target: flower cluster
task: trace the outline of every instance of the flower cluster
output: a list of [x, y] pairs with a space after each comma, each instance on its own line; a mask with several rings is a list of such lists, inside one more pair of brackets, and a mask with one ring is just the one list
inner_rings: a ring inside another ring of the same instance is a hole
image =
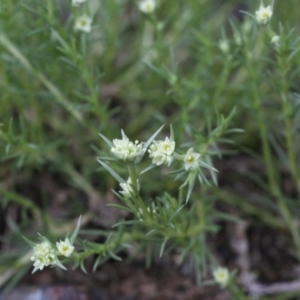
[[135, 196], [138, 196], [139, 188], [137, 178], [137, 171], [135, 165], [139, 163], [143, 157], [148, 148], [149, 158], [152, 159], [152, 163], [139, 174], [142, 174], [158, 166], [165, 164], [169, 167], [176, 160], [182, 164], [181, 168], [173, 172], [178, 174], [176, 179], [182, 175], [186, 175], [186, 179], [180, 188], [188, 187], [188, 191], [186, 201], [190, 198], [191, 192], [197, 178], [201, 184], [204, 182], [208, 182], [206, 175], [202, 170], [202, 168], [208, 169], [215, 184], [217, 184], [217, 179], [214, 173], [218, 171], [214, 168], [213, 168], [211, 160], [207, 158], [207, 162], [200, 160], [201, 153], [195, 152], [193, 148], [191, 148], [184, 154], [182, 154], [175, 152], [175, 148], [176, 144], [174, 140], [174, 133], [171, 125], [171, 130], [170, 137], [165, 137], [165, 140], [154, 140], [163, 127], [156, 131], [147, 141], [140, 143], [137, 140], [135, 143], [131, 142], [122, 130], [122, 139], [114, 139], [111, 141], [101, 134], [100, 135], [110, 148], [112, 153], [116, 159], [124, 161], [129, 170], [130, 178], [126, 181], [115, 172], [101, 157], [97, 158], [98, 162], [119, 182], [122, 189], [119, 193], [123, 196], [123, 200], [129, 205], [128, 200], [134, 200]]
[[34, 268], [32, 274], [38, 270], [43, 270], [44, 267], [51, 266], [58, 266], [66, 271], [66, 268], [59, 262], [58, 256], [68, 257], [73, 253], [74, 247], [68, 238], [65, 239], [65, 241], [61, 241], [56, 243], [56, 248], [44, 237], [42, 237], [42, 242], [33, 246], [33, 254], [30, 260], [34, 262], [33, 264]]
[[272, 11], [272, 7], [270, 5], [265, 7], [261, 4], [260, 8], [256, 12], [256, 19], [259, 25], [265, 25], [269, 22], [271, 18], [273, 13]]
[[66, 269], [59, 260], [58, 257], [70, 257], [73, 252], [75, 248], [74, 248], [73, 244], [79, 232], [81, 221], [81, 215], [75, 229], [70, 239], [67, 236], [64, 241], [60, 240], [59, 242], [56, 242], [56, 246], [50, 242], [47, 238], [39, 234], [39, 238], [43, 241], [41, 243], [37, 244], [29, 240], [25, 237], [23, 237], [28, 244], [32, 246], [33, 250], [33, 254], [30, 260], [34, 262], [33, 264], [34, 268], [32, 274], [38, 270], [43, 270], [44, 267], [51, 266], [57, 266], [66, 271]]
[[139, 8], [143, 13], [150, 14], [150, 13], [154, 12], [156, 5], [155, 1], [153, 0], [142, 0], [139, 4]]
[[53, 248], [51, 244], [48, 240], [44, 239], [45, 240], [41, 243], [33, 247], [33, 255], [30, 259], [34, 262], [33, 264], [34, 268], [33, 273], [39, 269], [40, 270], [44, 270], [42, 269], [46, 266], [52, 265], [52, 266], [56, 265], [58, 260], [57, 258], [55, 249]]
[[135, 161], [135, 160], [140, 158], [141, 159], [145, 152], [144, 143], [140, 143], [137, 141], [134, 143], [130, 141], [123, 131], [122, 132], [122, 139], [113, 139], [112, 143], [113, 145], [111, 149], [111, 152], [119, 159], [126, 161]]
[[175, 148], [175, 142], [166, 137], [164, 141], [153, 141], [152, 145], [151, 145], [149, 150], [148, 150], [150, 158], [153, 158], [152, 163], [156, 165], [160, 165], [165, 163], [169, 166], [171, 165], [174, 159], [173, 155]]

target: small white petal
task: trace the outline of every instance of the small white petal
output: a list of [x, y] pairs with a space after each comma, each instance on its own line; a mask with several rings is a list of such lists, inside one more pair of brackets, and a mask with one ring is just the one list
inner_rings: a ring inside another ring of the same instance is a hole
[[83, 16], [78, 17], [75, 22], [75, 27], [74, 25], [75, 30], [83, 31], [88, 33], [89, 32], [91, 31], [92, 20], [89, 16], [85, 15], [81, 15]]
[[184, 163], [185, 170], [193, 170], [199, 167], [199, 163], [198, 161], [200, 157], [200, 154], [196, 152], [194, 152], [193, 148], [190, 148], [187, 152], [183, 159]]
[[216, 282], [222, 286], [220, 287], [225, 287], [228, 283], [230, 276], [228, 269], [220, 267], [213, 271], [213, 276]]
[[154, 0], [144, 0], [139, 3], [139, 9], [144, 13], [149, 14], [153, 12], [154, 12], [155, 8], [156, 8], [156, 4]]
[[60, 254], [66, 257], [69, 257], [72, 253], [74, 249], [74, 246], [71, 244], [69, 239], [67, 238], [66, 237], [65, 241], [61, 241], [56, 243], [57, 248]]

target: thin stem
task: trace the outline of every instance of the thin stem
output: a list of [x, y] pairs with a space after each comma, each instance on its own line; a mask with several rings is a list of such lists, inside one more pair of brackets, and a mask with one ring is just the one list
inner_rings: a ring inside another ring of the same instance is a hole
[[271, 187], [272, 192], [276, 197], [281, 194], [278, 183], [276, 178], [275, 171], [273, 165], [273, 161], [269, 144], [268, 139], [268, 133], [266, 125], [264, 121], [263, 104], [259, 93], [257, 73], [253, 67], [253, 63], [247, 54], [248, 69], [249, 73], [252, 84], [253, 95], [254, 101], [254, 108], [258, 117], [258, 122], [260, 134], [260, 138], [262, 142], [262, 149], [263, 153], [264, 161], [266, 165], [268, 180]]
[[[95, 112], [100, 119], [101, 119], [103, 124], [107, 124], [107, 120], [108, 114], [106, 111], [105, 106], [100, 106], [100, 101], [99, 88], [95, 78], [94, 69], [88, 63], [88, 40], [86, 34], [82, 34], [80, 38], [81, 50], [77, 52], [82, 58], [80, 62], [80, 66], [81, 70], [82, 78], [85, 82], [89, 90], [90, 94], [88, 98], [91, 104], [93, 112]], [[76, 61], [77, 57], [77, 54], [73, 59]]]
[[288, 80], [287, 82], [288, 65], [286, 57], [279, 57], [279, 64], [281, 76], [280, 95], [281, 93], [283, 111], [284, 117], [286, 137], [286, 143], [288, 154], [288, 158], [290, 166], [291, 173], [296, 184], [299, 195], [300, 193], [300, 177], [298, 173], [297, 164], [297, 159], [295, 151], [294, 144], [293, 128], [291, 114], [292, 116], [292, 109], [290, 105], [288, 97], [287, 98], [288, 92]]
[[299, 232], [297, 228], [295, 223], [286, 203], [282, 198], [281, 191], [278, 184], [275, 172], [274, 165], [268, 140], [268, 132], [264, 120], [263, 106], [258, 87], [258, 81], [257, 74], [254, 68], [254, 64], [248, 53], [246, 53], [247, 65], [249, 73], [253, 86], [254, 107], [257, 113], [258, 118], [258, 122], [262, 144], [263, 155], [267, 170], [268, 179], [271, 189], [272, 193], [276, 200], [283, 217], [290, 230], [295, 245], [297, 250], [297, 257], [300, 262], [300, 239]]
[[35, 206], [34, 202], [29, 199], [17, 194], [13, 192], [11, 192], [0, 186], [0, 194], [6, 198], [10, 199], [8, 200], [15, 203], [26, 209], [30, 209], [35, 215], [35, 217], [39, 219], [41, 215], [41, 213], [40, 209], [36, 204]]
[[138, 185], [139, 187], [138, 181], [136, 168], [135, 164], [131, 163], [128, 163], [127, 166], [132, 185], [133, 185], [134, 189], [138, 191]]
[[217, 80], [217, 85], [214, 93], [212, 98], [213, 108], [214, 109], [216, 109], [220, 96], [224, 90], [225, 89], [228, 78], [229, 73], [232, 62], [229, 58], [226, 58], [224, 67], [221, 74], [219, 78], [219, 80]]
[[236, 284], [235, 282], [230, 282], [227, 287], [232, 296], [235, 300], [249, 300], [249, 299], [240, 289]]
[[136, 166], [134, 163], [127, 163], [127, 166], [129, 173], [130, 180], [135, 192], [135, 195], [134, 200], [138, 201], [137, 202], [137, 205], [142, 209], [143, 213], [143, 215], [151, 220], [152, 219], [151, 215], [148, 210], [146, 206], [139, 193], [139, 186], [137, 173]]

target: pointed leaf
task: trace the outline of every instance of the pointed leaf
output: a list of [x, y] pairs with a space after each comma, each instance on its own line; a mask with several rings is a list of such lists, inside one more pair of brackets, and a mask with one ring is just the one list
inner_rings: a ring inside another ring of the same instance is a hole
[[114, 147], [113, 146], [113, 143], [103, 135], [99, 133], [100, 137], [107, 143], [110, 148]]
[[158, 165], [152, 164], [150, 165], [140, 173], [140, 175], [145, 173], [146, 172], [156, 167]]
[[196, 172], [194, 173], [190, 173], [194, 175], [192, 176], [188, 176], [190, 177], [189, 179], [188, 190], [186, 198], [186, 202], [187, 204], [190, 197], [195, 183], [195, 179], [196, 179], [197, 174]]
[[156, 228], [151, 230], [145, 235], [147, 236], [149, 236], [158, 230]]
[[113, 259], [118, 261], [122, 261], [122, 258], [118, 256], [113, 252], [112, 251], [108, 251], [108, 253]]
[[122, 178], [109, 166], [99, 158], [97, 158], [97, 161], [112, 175], [119, 183], [123, 183], [126, 181]]
[[64, 266], [63, 266], [61, 262], [57, 259], [56, 261], [56, 265], [62, 269], [66, 271], [67, 271], [67, 268]]
[[81, 220], [82, 216], [80, 216], [75, 229], [70, 239], [70, 243], [73, 245], [77, 236], [78, 235], [81, 223]]
[[144, 147], [146, 148], [150, 147], [149, 146], [157, 135], [158, 135], [164, 126], [163, 124], [150, 138], [146, 141]]
[[93, 272], [95, 272], [97, 268], [100, 264], [102, 257], [103, 256], [99, 255], [96, 260], [93, 266]]
[[121, 132], [122, 138], [127, 139], [128, 139], [128, 138], [122, 128]]
[[139, 220], [132, 220], [128, 221], [122, 221], [117, 223], [112, 226], [112, 228], [122, 225], [128, 225], [141, 224], [141, 221]]
[[124, 206], [117, 204], [107, 204], [107, 206], [112, 207], [113, 207], [127, 211], [131, 213], [134, 212], [132, 210]]
[[174, 141], [174, 134], [173, 127], [174, 126], [170, 125], [170, 140], [173, 141]]
[[210, 165], [202, 161], [199, 161], [199, 165], [208, 169], [212, 170], [216, 172], [217, 172], [219, 171]]
[[186, 205], [183, 205], [179, 207], [171, 217], [170, 220], [171, 222], [178, 214], [185, 206]]
[[167, 236], [167, 239], [166, 237], [161, 245], [159, 256], [159, 257], [163, 257], [161, 256], [163, 255], [166, 244], [169, 238]]
[[80, 267], [83, 272], [87, 274], [87, 272], [84, 265], [84, 261], [82, 260], [80, 263]]
[[24, 236], [21, 237], [27, 242], [25, 243], [28, 243], [31, 247], [35, 247], [37, 244], [31, 241]]

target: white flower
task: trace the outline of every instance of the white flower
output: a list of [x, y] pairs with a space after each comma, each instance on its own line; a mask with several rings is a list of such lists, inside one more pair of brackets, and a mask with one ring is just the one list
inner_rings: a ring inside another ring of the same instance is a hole
[[167, 155], [172, 155], [175, 149], [175, 142], [170, 140], [167, 136], [165, 139], [165, 140], [160, 142], [160, 146], [161, 150], [162, 151]]
[[75, 22], [75, 30], [79, 30], [82, 31], [87, 32], [87, 33], [91, 31], [92, 18], [86, 15], [81, 15], [83, 16], [78, 17]]
[[113, 147], [111, 148], [111, 152], [118, 158], [125, 161], [136, 161], [136, 159], [141, 159], [145, 152], [144, 143], [138, 143], [138, 141], [135, 141], [135, 143], [131, 142], [122, 130], [122, 139], [113, 139], [112, 144], [113, 142]]
[[213, 271], [213, 276], [216, 282], [222, 287], [226, 287], [229, 281], [229, 277], [230, 278], [228, 269], [220, 267], [219, 267]]
[[264, 7], [261, 3], [260, 9], [255, 12], [256, 16], [256, 19], [259, 25], [266, 25], [270, 20], [273, 14], [271, 5]]
[[281, 47], [280, 46], [280, 36], [276, 35], [274, 36], [273, 36], [271, 40], [271, 44], [275, 46], [277, 48]]
[[156, 5], [155, 1], [153, 0], [144, 0], [139, 3], [139, 9], [144, 13], [149, 14], [153, 12], [154, 12]]
[[50, 242], [45, 239], [42, 243], [36, 245], [33, 249], [33, 255], [30, 259], [35, 263], [33, 264], [34, 268], [33, 273], [39, 269], [40, 270], [44, 270], [42, 269], [46, 266], [53, 265], [57, 264], [57, 258], [55, 252], [55, 250], [50, 243]]
[[175, 148], [175, 142], [166, 137], [164, 141], [153, 141], [152, 145], [151, 145], [149, 150], [148, 150], [150, 158], [153, 158], [152, 163], [156, 165], [160, 165], [164, 163], [166, 163], [169, 167], [172, 163], [174, 159], [173, 155]]
[[183, 159], [184, 163], [185, 170], [193, 170], [199, 167], [199, 162], [198, 162], [200, 155], [199, 153], [194, 152], [193, 148], [190, 148], [187, 152]]
[[[123, 190], [119, 192], [124, 196], [129, 196], [133, 194], [134, 194], [134, 190], [132, 185], [131, 178], [128, 178], [127, 182], [121, 183], [120, 184], [120, 185], [122, 189]], [[138, 188], [139, 190], [139, 185]]]
[[66, 257], [69, 257], [72, 253], [74, 249], [74, 247], [71, 243], [68, 237], [67, 239], [66, 237], [65, 241], [56, 242], [56, 245], [58, 250], [60, 254]]
[[219, 47], [223, 53], [228, 53], [229, 49], [229, 44], [227, 39], [221, 39], [219, 42]]
[[72, 0], [72, 5], [74, 6], [78, 6], [83, 3], [87, 1], [85, 0]]

